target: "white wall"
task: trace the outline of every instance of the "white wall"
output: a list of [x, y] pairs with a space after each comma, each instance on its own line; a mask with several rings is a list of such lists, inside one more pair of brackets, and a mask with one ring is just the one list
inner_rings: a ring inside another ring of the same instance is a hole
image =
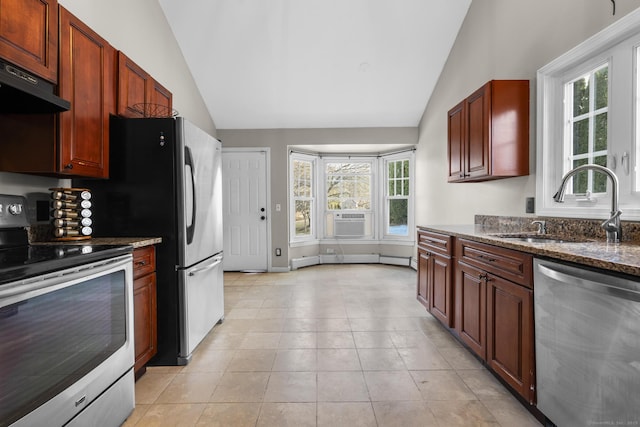
[[[636, 0], [616, 0], [616, 15], [612, 17], [612, 5], [610, 1], [558, 0], [474, 0], [470, 8], [436, 87], [422, 117], [416, 161], [417, 194], [416, 219], [418, 225], [473, 223], [474, 214], [525, 215], [525, 197], [535, 196], [535, 179], [536, 73], [538, 69], [639, 6]], [[448, 167], [447, 152], [447, 111], [490, 79], [529, 79], [531, 88], [530, 143], [531, 175], [481, 183], [447, 184]]]

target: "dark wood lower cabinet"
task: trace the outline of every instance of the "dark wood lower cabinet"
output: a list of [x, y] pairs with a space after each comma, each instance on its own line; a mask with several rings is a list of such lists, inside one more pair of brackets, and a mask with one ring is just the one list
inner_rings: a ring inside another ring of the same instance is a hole
[[438, 233], [423, 229], [418, 229], [418, 270], [417, 299], [471, 351], [484, 361], [489, 368], [516, 392], [531, 404], [535, 405], [535, 363], [533, 309], [533, 259], [530, 254], [505, 248]]
[[134, 280], [133, 286], [134, 322], [134, 346], [135, 358], [134, 371], [137, 379], [146, 372], [145, 364], [157, 353], [157, 306], [155, 260], [155, 248], [151, 246], [135, 249], [133, 254]]
[[418, 281], [417, 286], [417, 298], [420, 303], [424, 305], [426, 309], [429, 309], [429, 276], [430, 270], [429, 263], [431, 262], [430, 255], [426, 252], [419, 249], [418, 252], [418, 272], [417, 277]]
[[489, 275], [487, 285], [487, 362], [494, 371], [521, 395], [533, 403], [535, 399], [533, 384], [534, 380], [533, 315], [533, 292], [529, 289], [498, 277]]
[[482, 359], [486, 359], [486, 283], [483, 279], [483, 272], [478, 269], [459, 261], [457, 268], [456, 281], [456, 330], [461, 340]]
[[452, 289], [452, 274], [451, 270], [452, 262], [450, 257], [440, 255], [436, 254], [432, 254], [431, 258], [431, 284], [430, 288], [431, 290], [429, 308], [432, 315], [441, 321], [444, 325], [448, 327], [452, 326], [453, 322], [452, 312], [453, 312], [452, 298], [453, 294]]

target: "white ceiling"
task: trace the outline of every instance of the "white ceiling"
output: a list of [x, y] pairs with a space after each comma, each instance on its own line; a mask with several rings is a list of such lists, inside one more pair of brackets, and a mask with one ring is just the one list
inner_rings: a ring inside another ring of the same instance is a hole
[[360, 127], [413, 127], [417, 126], [472, 0], [159, 0], [195, 80], [218, 129], [329, 128]]

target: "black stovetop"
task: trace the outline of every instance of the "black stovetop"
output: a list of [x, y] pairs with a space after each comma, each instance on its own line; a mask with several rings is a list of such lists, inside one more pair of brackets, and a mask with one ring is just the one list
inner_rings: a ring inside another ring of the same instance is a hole
[[0, 249], [0, 285], [81, 265], [129, 253], [133, 250], [131, 246], [123, 245], [58, 244], [37, 244]]

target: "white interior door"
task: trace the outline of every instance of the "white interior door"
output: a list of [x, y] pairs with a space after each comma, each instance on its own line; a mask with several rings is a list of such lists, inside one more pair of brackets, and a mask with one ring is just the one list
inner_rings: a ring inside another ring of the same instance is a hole
[[267, 171], [267, 152], [262, 150], [250, 151], [239, 151], [223, 150], [222, 161], [224, 245], [224, 261], [223, 265], [225, 271], [268, 271], [268, 228]]

